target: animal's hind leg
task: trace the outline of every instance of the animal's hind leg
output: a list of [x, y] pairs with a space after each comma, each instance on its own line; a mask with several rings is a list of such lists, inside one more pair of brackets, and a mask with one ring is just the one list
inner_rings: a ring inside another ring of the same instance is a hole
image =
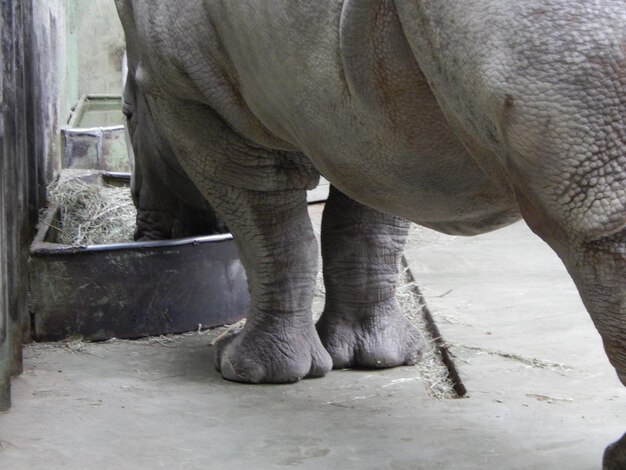
[[253, 143], [236, 133], [210, 107], [197, 103], [180, 103], [173, 100], [160, 102], [161, 123], [166, 123], [170, 142], [183, 168], [234, 236], [247, 276], [251, 299], [251, 306], [244, 329], [236, 335], [225, 338], [216, 345], [216, 365], [226, 379], [242, 382], [286, 383], [307, 377], [320, 376], [331, 369], [332, 363], [320, 340], [313, 323], [311, 307], [317, 273], [317, 245], [307, 210], [306, 191], [317, 183], [319, 174], [302, 154], [271, 149]]
[[244, 329], [236, 335], [226, 338], [217, 344], [216, 365], [226, 379], [243, 382], [266, 383], [293, 382], [305, 377], [321, 376], [331, 369], [331, 362], [316, 333], [312, 318], [311, 306], [317, 270], [317, 247], [306, 205], [306, 194], [304, 190], [290, 190], [263, 192], [230, 187], [212, 183], [210, 192], [235, 238], [242, 261], [246, 269], [252, 304]]
[[334, 368], [357, 367], [382, 368], [414, 363], [420, 358], [424, 340], [417, 328], [407, 320], [400, 310], [396, 298], [396, 288], [400, 259], [407, 236], [409, 224], [403, 219], [385, 214], [360, 204], [332, 187], [324, 212], [322, 224], [322, 251], [326, 301], [323, 314], [317, 325], [322, 342], [331, 356]]

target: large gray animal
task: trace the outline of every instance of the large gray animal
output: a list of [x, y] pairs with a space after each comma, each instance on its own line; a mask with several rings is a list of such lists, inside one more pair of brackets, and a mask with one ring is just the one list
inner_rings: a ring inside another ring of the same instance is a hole
[[[399, 257], [408, 231], [406, 219], [449, 234], [473, 235], [501, 227], [521, 217], [563, 259], [603, 340], [606, 352], [621, 381], [626, 385], [626, 0], [241, 0], [116, 0], [127, 38], [130, 83], [145, 97], [156, 134], [164, 136], [185, 172], [234, 233], [247, 272], [253, 304], [245, 329], [219, 346], [216, 364], [225, 378], [245, 382], [287, 382], [322, 375], [334, 367], [385, 367], [417, 361], [422, 338], [402, 317], [394, 297]], [[323, 216], [322, 245], [327, 302], [316, 331], [310, 312], [316, 269], [316, 244], [306, 210], [305, 191], [315, 186], [320, 172], [334, 185]], [[607, 467], [626, 468], [626, 436], [606, 453]]]

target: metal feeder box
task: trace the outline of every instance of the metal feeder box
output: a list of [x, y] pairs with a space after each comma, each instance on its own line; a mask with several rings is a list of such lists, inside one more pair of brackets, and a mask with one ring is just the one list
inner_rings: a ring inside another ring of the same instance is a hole
[[[51, 206], [43, 219], [31, 249], [30, 302], [34, 339], [42, 341], [59, 340], [77, 335], [92, 340], [105, 340], [111, 338], [129, 338], [182, 332], [236, 322], [244, 317], [249, 301], [245, 272], [239, 260], [235, 244], [230, 234], [225, 234], [175, 240], [82, 246], [70, 246], [56, 243], [57, 208]], [[105, 180], [119, 179], [119, 176], [103, 174]]]
[[78, 169], [96, 169], [110, 171], [131, 172], [127, 150], [125, 134], [125, 122], [122, 110], [122, 97], [114, 95], [94, 95], [90, 94], [82, 96], [74, 108], [69, 118], [67, 126], [62, 129], [63, 145], [63, 168]]

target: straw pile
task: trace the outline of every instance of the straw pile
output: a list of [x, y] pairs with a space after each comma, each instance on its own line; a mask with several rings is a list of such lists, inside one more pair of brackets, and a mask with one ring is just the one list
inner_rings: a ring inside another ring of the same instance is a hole
[[78, 177], [73, 178], [64, 178], [51, 184], [48, 189], [50, 202], [59, 207], [59, 226], [55, 227], [58, 233], [57, 242], [68, 245], [91, 245], [133, 241], [136, 219], [136, 210], [133, 204], [129, 188], [110, 185], [102, 182], [98, 183], [88, 183]]
[[407, 317], [424, 335], [426, 343], [421, 360], [414, 366], [420, 375], [429, 395], [434, 398], [441, 399], [458, 398], [447, 368], [442, 359], [441, 354], [432, 336], [429, 331], [422, 307], [422, 303], [414, 289], [414, 283], [408, 275], [406, 267], [400, 276], [397, 291], [397, 299], [401, 309]]

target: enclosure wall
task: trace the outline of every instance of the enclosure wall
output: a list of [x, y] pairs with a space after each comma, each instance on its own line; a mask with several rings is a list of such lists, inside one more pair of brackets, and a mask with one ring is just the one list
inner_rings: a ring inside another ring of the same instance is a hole
[[121, 94], [121, 72], [124, 47], [123, 32], [112, 0], [0, 0], [0, 28], [2, 69], [0, 75], [0, 364], [0, 409], [6, 409], [10, 403], [9, 387], [10, 375], [20, 373], [22, 368], [21, 342], [30, 338], [30, 320], [28, 310], [28, 255], [40, 208], [46, 203], [46, 187], [61, 169], [61, 129], [67, 122], [73, 107], [83, 93], [100, 93]]
[[66, 85], [72, 74], [65, 58], [72, 34], [66, 21], [68, 4], [74, 0], [0, 0], [1, 57], [2, 67], [0, 78], [0, 223], [0, 409], [6, 409], [10, 405], [9, 376], [22, 372], [21, 340], [30, 338], [27, 295], [28, 291], [28, 254], [38, 215], [38, 210], [45, 202], [45, 190], [47, 183], [59, 167], [59, 129], [63, 122], [62, 116], [68, 114], [74, 97]]

